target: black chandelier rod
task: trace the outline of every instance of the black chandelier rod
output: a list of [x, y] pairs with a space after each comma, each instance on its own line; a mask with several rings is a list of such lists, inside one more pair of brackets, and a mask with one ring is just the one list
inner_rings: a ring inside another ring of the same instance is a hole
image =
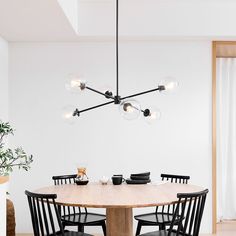
[[110, 102], [105, 103], [94, 106], [93, 107], [87, 108], [83, 110], [79, 110], [79, 113], [81, 113], [91, 110], [104, 106], [114, 103], [114, 101], [110, 101]]
[[[116, 0], [116, 96], [118, 99], [119, 95], [119, 0]], [[94, 92], [104, 96], [107, 98], [115, 99], [114, 97], [101, 92], [90, 87], [89, 88], [86, 84], [86, 89], [87, 89]]]
[[86, 89], [87, 89], [94, 92], [104, 96], [107, 98], [115, 99], [114, 98], [114, 97], [99, 91], [90, 87], [89, 88], [86, 84]]
[[119, 0], [116, 0], [116, 95], [118, 98], [119, 94]]
[[125, 99], [134, 97], [149, 93], [157, 91], [161, 91], [166, 89], [165, 88], [164, 86], [158, 86], [158, 88], [153, 89], [142, 92], [127, 96], [121, 98], [121, 100], [124, 100]]
[[[96, 90], [87, 86], [86, 87], [87, 89], [99, 94], [100, 94], [108, 98], [110, 98], [114, 100], [106, 103], [101, 104], [88, 108], [87, 108], [83, 110], [77, 110], [79, 114], [84, 112], [98, 108], [104, 106], [114, 103], [115, 98], [112, 96], [110, 96], [106, 94]], [[165, 90], [165, 87], [161, 85], [159, 86], [158, 87], [158, 88], [153, 89], [138, 93], [128, 96], [120, 98], [120, 100], [124, 100], [125, 99], [134, 97], [149, 93], [157, 91], [160, 91]], [[140, 111], [144, 113], [144, 110], [142, 110]], [[75, 114], [77, 114], [76, 112]]]

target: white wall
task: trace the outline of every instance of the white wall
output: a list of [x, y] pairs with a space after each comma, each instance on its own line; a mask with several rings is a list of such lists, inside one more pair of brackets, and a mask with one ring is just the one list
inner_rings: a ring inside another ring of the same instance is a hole
[[[122, 95], [141, 91], [155, 87], [162, 78], [167, 75], [172, 75], [181, 83], [178, 93], [169, 95], [151, 94], [137, 98], [143, 107], [154, 104], [162, 110], [162, 120], [154, 126], [147, 125], [141, 118], [132, 122], [126, 121], [119, 115], [118, 108], [113, 105], [89, 112], [82, 115], [74, 126], [69, 126], [61, 120], [61, 108], [67, 104], [71, 104], [83, 108], [103, 102], [104, 98], [89, 92], [79, 96], [69, 94], [64, 88], [65, 79], [68, 74], [77, 72], [85, 75], [90, 85], [100, 89], [104, 85], [114, 85], [115, 75], [114, 43], [32, 43], [10, 43], [10, 113], [11, 121], [17, 129], [13, 144], [23, 146], [28, 152], [33, 154], [35, 159], [32, 170], [28, 173], [14, 171], [11, 182], [11, 193], [16, 206], [17, 232], [30, 232], [32, 227], [29, 216], [29, 211], [24, 193], [25, 189], [33, 190], [46, 185], [52, 184], [51, 175], [74, 173], [76, 169], [76, 163], [86, 161], [88, 165], [88, 175], [93, 179], [98, 179], [103, 175], [111, 175], [117, 173], [122, 173], [127, 177], [131, 172], [146, 171], [152, 171], [152, 180], [159, 180], [162, 172], [191, 175], [191, 183], [211, 189], [211, 43], [203, 41], [160, 41], [156, 42], [122, 42], [120, 49], [120, 86]], [[202, 232], [211, 232], [211, 192], [207, 201], [206, 210], [204, 216]], [[139, 208], [135, 213], [146, 211]]]
[[[4, 122], [8, 121], [8, 44], [4, 39], [0, 37], [0, 121], [4, 121]], [[7, 183], [0, 185], [0, 235], [4, 236], [6, 233], [6, 197]]]
[[4, 39], [0, 37], [0, 120], [5, 121], [9, 120], [8, 119], [8, 43]]

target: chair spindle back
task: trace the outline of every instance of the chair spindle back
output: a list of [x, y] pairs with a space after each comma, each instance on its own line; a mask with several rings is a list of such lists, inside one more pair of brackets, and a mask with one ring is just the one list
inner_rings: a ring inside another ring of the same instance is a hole
[[[53, 176], [52, 178], [54, 182], [54, 185], [74, 184], [75, 184], [75, 180], [77, 176], [76, 174], [71, 174], [73, 175], [69, 175]], [[60, 209], [61, 214], [62, 216], [67, 215], [75, 214], [80, 213], [82, 213], [82, 208], [78, 207], [66, 206], [62, 206]], [[85, 208], [83, 208], [85, 213], [87, 213], [87, 209]]]
[[26, 190], [25, 193], [27, 197], [30, 210], [31, 218], [33, 227], [34, 235], [37, 236], [47, 236], [51, 235], [56, 236], [57, 229], [59, 226], [59, 230], [62, 236], [63, 234], [64, 236], [64, 232], [60, 218], [58, 207], [55, 203], [55, 199], [57, 198], [57, 194], [39, 194], [30, 192]]
[[[173, 183], [188, 184], [188, 182], [190, 178], [190, 176], [177, 175], [167, 174], [161, 174], [161, 177], [162, 181], [171, 181], [169, 182]], [[161, 211], [162, 213], [173, 214], [175, 210], [176, 204], [171, 204], [173, 205], [169, 205], [163, 206], [161, 207]], [[160, 207], [156, 207], [156, 213], [158, 213], [158, 208]]]
[[[192, 236], [198, 236], [199, 234], [200, 227], [204, 209], [206, 200], [207, 192], [208, 194], [208, 189], [205, 189], [205, 190], [201, 192], [191, 193], [181, 193], [177, 194], [178, 201], [174, 214], [172, 222], [169, 229], [168, 236], [170, 236], [173, 231], [177, 236], [181, 235]], [[176, 220], [178, 220], [178, 222], [177, 229], [173, 229], [176, 228]], [[179, 219], [177, 218], [180, 217]]]

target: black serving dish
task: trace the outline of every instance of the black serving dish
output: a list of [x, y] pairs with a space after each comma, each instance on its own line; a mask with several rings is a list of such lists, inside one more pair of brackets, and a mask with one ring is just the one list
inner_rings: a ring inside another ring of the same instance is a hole
[[143, 176], [131, 175], [130, 178], [132, 180], [149, 180], [150, 178], [150, 176]]
[[129, 184], [146, 184], [151, 182], [150, 178], [149, 180], [138, 180], [126, 179], [126, 183]]
[[131, 174], [131, 176], [150, 176], [150, 172], [143, 172], [145, 173], [141, 173]]
[[87, 185], [89, 182], [89, 180], [75, 180], [75, 183], [78, 185]]

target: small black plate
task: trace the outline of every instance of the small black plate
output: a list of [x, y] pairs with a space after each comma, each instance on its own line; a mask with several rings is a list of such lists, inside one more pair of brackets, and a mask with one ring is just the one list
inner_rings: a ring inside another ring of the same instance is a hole
[[132, 180], [149, 180], [150, 177], [148, 176], [143, 176], [131, 175], [130, 178]]
[[150, 178], [149, 180], [138, 180], [126, 179], [126, 183], [129, 184], [146, 184], [151, 182]]
[[150, 176], [150, 172], [145, 172], [143, 173], [131, 174], [131, 176]]
[[75, 181], [77, 185], [87, 185], [89, 182], [89, 180], [86, 180], [82, 181]]

